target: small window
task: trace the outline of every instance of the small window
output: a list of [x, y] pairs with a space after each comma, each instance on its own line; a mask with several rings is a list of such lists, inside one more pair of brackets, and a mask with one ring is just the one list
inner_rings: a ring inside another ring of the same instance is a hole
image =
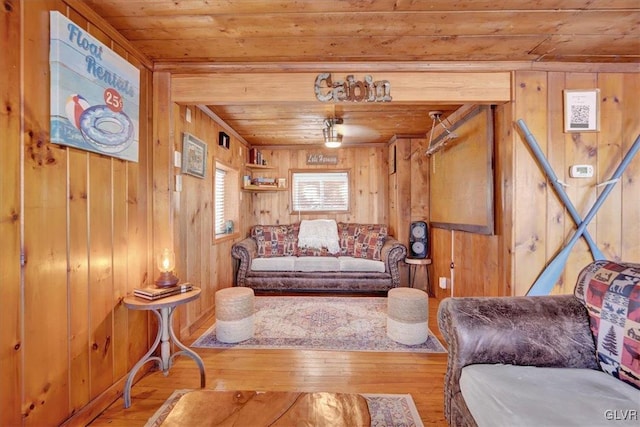
[[216, 162], [214, 182], [214, 231], [216, 239], [232, 234], [237, 231], [239, 215], [238, 194], [239, 194], [238, 171], [220, 163]]
[[294, 212], [345, 212], [349, 211], [349, 197], [350, 193], [349, 182], [349, 175], [348, 171], [324, 171], [320, 172], [312, 171], [296, 172], [292, 172], [292, 188], [291, 192], [292, 200], [292, 208]]

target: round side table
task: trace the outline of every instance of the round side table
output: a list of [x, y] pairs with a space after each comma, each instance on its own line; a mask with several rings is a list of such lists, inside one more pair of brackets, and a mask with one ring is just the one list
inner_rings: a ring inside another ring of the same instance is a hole
[[[131, 310], [146, 310], [151, 311], [158, 317], [158, 332], [154, 343], [146, 354], [134, 365], [129, 374], [124, 387], [124, 407], [129, 408], [131, 404], [131, 387], [136, 373], [147, 361], [155, 360], [166, 376], [175, 357], [183, 353], [192, 358], [198, 366], [200, 371], [200, 387], [205, 388], [205, 373], [204, 364], [199, 355], [180, 342], [173, 331], [172, 321], [174, 312], [176, 307], [194, 300], [200, 297], [201, 290], [197, 287], [187, 292], [151, 301], [136, 297], [132, 295], [125, 297], [123, 301], [126, 307]], [[170, 339], [181, 351], [171, 354]], [[160, 345], [161, 357], [151, 356]]]
[[424, 267], [426, 273], [427, 281], [426, 292], [431, 296], [433, 296], [433, 293], [431, 289], [431, 284], [429, 271], [428, 267], [433, 261], [429, 258], [414, 258], [406, 257], [404, 260], [405, 263], [409, 265], [409, 285], [412, 289], [414, 286], [414, 282], [418, 267]]

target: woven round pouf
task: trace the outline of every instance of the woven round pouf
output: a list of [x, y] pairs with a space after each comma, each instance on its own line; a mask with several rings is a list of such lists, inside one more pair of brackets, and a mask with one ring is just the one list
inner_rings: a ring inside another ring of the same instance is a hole
[[215, 293], [216, 337], [218, 341], [226, 343], [235, 343], [243, 341], [253, 337], [254, 331], [254, 293], [253, 289], [245, 287], [232, 287], [219, 290]]
[[428, 296], [426, 292], [418, 289], [404, 287], [389, 289], [387, 303], [387, 336], [393, 340], [402, 344], [409, 345], [415, 345], [423, 343], [428, 337]]

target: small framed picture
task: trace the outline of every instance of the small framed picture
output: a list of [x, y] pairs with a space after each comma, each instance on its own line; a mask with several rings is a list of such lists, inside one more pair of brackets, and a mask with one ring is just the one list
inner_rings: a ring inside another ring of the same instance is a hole
[[183, 138], [182, 169], [183, 173], [195, 176], [200, 178], [204, 178], [206, 174], [207, 154], [207, 144], [189, 133], [184, 133]]
[[218, 140], [219, 146], [220, 146], [226, 149], [229, 149], [230, 143], [230, 137], [224, 132], [219, 132], [219, 142]]
[[564, 132], [594, 132], [599, 131], [600, 123], [600, 93], [599, 89], [591, 89], [587, 90], [564, 90]]

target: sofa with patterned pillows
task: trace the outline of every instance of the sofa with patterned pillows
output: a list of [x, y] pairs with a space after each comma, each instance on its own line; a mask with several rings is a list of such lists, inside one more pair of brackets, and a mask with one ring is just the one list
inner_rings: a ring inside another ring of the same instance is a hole
[[445, 414], [450, 426], [636, 426], [640, 425], [640, 264], [605, 261], [592, 262], [580, 272], [573, 295], [558, 295], [527, 297], [446, 298], [438, 307], [438, 324], [449, 347], [448, 366], [445, 378]]
[[386, 291], [400, 285], [400, 277], [398, 263], [403, 261], [407, 252], [406, 247], [388, 233], [388, 227], [383, 224], [338, 223], [332, 220], [304, 220], [299, 223], [284, 225], [257, 225], [252, 227], [248, 237], [232, 246], [232, 256], [239, 260], [235, 285], [250, 287], [256, 290], [265, 291], [320, 292], [326, 291], [369, 292]]

